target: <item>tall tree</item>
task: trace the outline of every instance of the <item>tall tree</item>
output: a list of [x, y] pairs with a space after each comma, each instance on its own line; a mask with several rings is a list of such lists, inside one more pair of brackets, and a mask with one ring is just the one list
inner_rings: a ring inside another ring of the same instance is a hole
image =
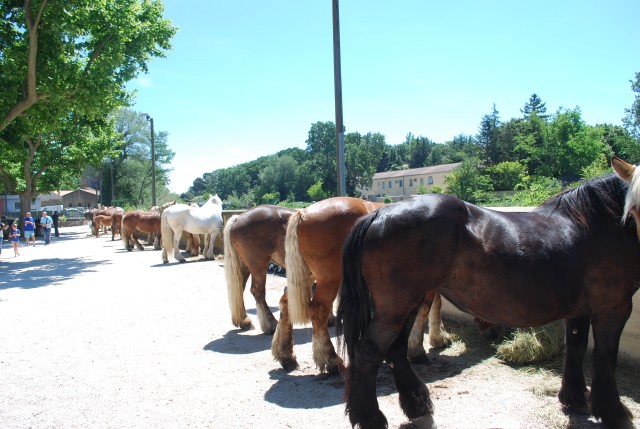
[[409, 145], [409, 168], [416, 168], [428, 166], [432, 149], [434, 145], [434, 143], [426, 137], [419, 136], [415, 138], [412, 134], [408, 134], [406, 143]]
[[347, 195], [353, 196], [357, 196], [360, 189], [371, 186], [373, 176], [376, 171], [376, 166], [382, 155], [385, 145], [385, 139], [383, 135], [379, 133], [369, 133], [365, 135], [354, 132], [348, 133], [345, 138], [346, 187]]
[[625, 127], [636, 140], [640, 140], [640, 72], [637, 72], [635, 76], [635, 81], [631, 80], [631, 87], [635, 95], [634, 101], [631, 107], [625, 110], [625, 116], [623, 119], [623, 123]]
[[[21, 193], [22, 210], [29, 210], [31, 200], [39, 190], [47, 191], [43, 177], [50, 176], [54, 180], [53, 167], [46, 159], [46, 153], [56, 153], [62, 144], [70, 161], [99, 163], [98, 159], [112, 150], [111, 131], [112, 123], [104, 119], [117, 107], [127, 105], [133, 94], [124, 86], [141, 72], [146, 72], [148, 63], [154, 57], [162, 57], [170, 47], [169, 41], [176, 31], [169, 21], [162, 18], [163, 6], [160, 1], [116, 0], [107, 3], [82, 0], [68, 0], [64, 2], [49, 0], [26, 0], [21, 4], [16, 1], [0, 1], [0, 10], [3, 22], [0, 28], [0, 72], [3, 82], [3, 90], [0, 94], [0, 142], [4, 156], [1, 162], [5, 172], [1, 177], [18, 185], [11, 190]], [[19, 162], [22, 177], [12, 177], [5, 159], [12, 159], [14, 165]], [[86, 141], [103, 143], [87, 147]], [[91, 150], [93, 159], [86, 159]]]
[[478, 133], [476, 137], [477, 142], [484, 150], [484, 157], [489, 165], [494, 165], [504, 161], [506, 157], [500, 144], [499, 135], [500, 123], [499, 113], [494, 102], [492, 109], [492, 112], [483, 116], [480, 124]]
[[317, 122], [312, 125], [308, 134], [306, 151], [317, 169], [322, 175], [322, 187], [323, 191], [330, 195], [337, 195], [337, 156], [335, 138], [335, 124], [330, 121], [325, 122]]
[[546, 113], [546, 103], [542, 102], [542, 100], [535, 93], [530, 96], [530, 98], [521, 111], [524, 115], [525, 119], [529, 119], [532, 114], [535, 114], [539, 118], [545, 121], [550, 117]]

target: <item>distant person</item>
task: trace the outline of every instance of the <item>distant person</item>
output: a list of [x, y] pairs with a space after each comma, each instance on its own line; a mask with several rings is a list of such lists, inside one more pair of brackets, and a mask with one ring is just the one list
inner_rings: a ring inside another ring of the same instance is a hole
[[9, 238], [12, 243], [12, 244], [14, 251], [14, 257], [20, 256], [19, 250], [20, 238], [20, 231], [17, 227], [15, 223], [11, 225], [11, 231], [9, 235]]
[[46, 211], [42, 211], [42, 218], [41, 216], [40, 222], [44, 236], [45, 241], [45, 245], [46, 245], [50, 244], [51, 234], [51, 229], [53, 222], [52, 217], [48, 216]]
[[35, 219], [32, 217], [30, 212], [26, 212], [24, 219], [24, 234], [27, 247], [31, 238], [33, 244], [34, 248], [36, 244], [35, 229]]
[[4, 215], [2, 219], [0, 219], [0, 254], [1, 256], [3, 242], [4, 238], [4, 229], [5, 231], [8, 227], [2, 220], [6, 219], [4, 217]]
[[52, 218], [54, 230], [54, 234], [56, 238], [59, 237], [59, 228], [58, 230], [59, 224], [59, 215], [57, 211], [54, 211]]

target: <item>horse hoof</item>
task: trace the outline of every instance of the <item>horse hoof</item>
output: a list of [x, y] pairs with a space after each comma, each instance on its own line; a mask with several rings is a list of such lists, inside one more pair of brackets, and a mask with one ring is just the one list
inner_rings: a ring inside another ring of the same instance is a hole
[[332, 314], [331, 314], [328, 319], [328, 327], [334, 327], [336, 323], [336, 316]]
[[437, 425], [434, 420], [432, 415], [428, 414], [415, 419], [411, 419], [411, 423], [413, 427], [423, 429], [437, 429]]
[[428, 365], [432, 363], [432, 362], [429, 358], [426, 353], [421, 353], [415, 356], [413, 356], [409, 358], [411, 363], [415, 364], [424, 365]]
[[285, 371], [290, 372], [296, 370], [299, 366], [296, 359], [294, 358], [288, 358], [280, 360], [280, 363], [282, 367]]
[[243, 331], [247, 331], [253, 329], [254, 329], [254, 327], [250, 319], [247, 318], [240, 323], [238, 327]]
[[187, 263], [187, 260], [186, 259], [182, 259], [177, 262], [181, 263]]

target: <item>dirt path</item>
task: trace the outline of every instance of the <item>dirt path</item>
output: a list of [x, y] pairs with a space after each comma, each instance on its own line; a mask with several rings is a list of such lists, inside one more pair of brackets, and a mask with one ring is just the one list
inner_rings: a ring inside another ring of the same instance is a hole
[[[295, 329], [295, 348], [301, 368], [286, 374], [270, 355], [271, 338], [255, 330], [240, 332], [230, 324], [222, 261], [196, 261], [185, 264], [162, 264], [159, 251], [125, 252], [120, 241], [112, 242], [109, 237], [88, 237], [86, 226], [61, 229], [62, 237], [46, 247], [24, 248], [16, 259], [5, 242], [0, 265], [0, 428], [330, 428], [349, 428], [342, 401], [342, 381], [336, 377], [318, 374], [311, 359], [310, 326]], [[493, 350], [474, 328], [448, 325], [460, 340], [447, 350], [430, 352], [434, 364], [416, 368], [431, 390], [440, 429], [481, 428], [593, 428], [602, 427], [581, 416], [564, 415], [555, 397], [559, 386], [558, 362], [527, 371], [511, 368], [493, 357]], [[383, 367], [379, 381], [379, 401], [392, 429], [407, 423], [400, 410], [390, 372]], [[640, 415], [640, 398], [633, 388], [638, 379], [637, 368], [624, 363], [619, 374], [621, 394], [636, 415]], [[286, 281], [280, 276], [269, 276], [267, 301], [275, 312]], [[246, 291], [245, 302], [256, 324], [254, 298]]]

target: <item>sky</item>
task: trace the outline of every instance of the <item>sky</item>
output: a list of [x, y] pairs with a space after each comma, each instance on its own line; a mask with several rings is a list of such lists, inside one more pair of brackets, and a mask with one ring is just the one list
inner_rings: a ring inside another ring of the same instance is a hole
[[[618, 125], [635, 98], [630, 82], [640, 70], [639, 40], [640, 1], [634, 0], [491, 1], [344, 0], [339, 4], [343, 114], [346, 132], [382, 133], [388, 144], [400, 144], [409, 133], [443, 143], [460, 134], [476, 135], [483, 115], [491, 113], [494, 103], [502, 121], [522, 116], [521, 110], [534, 92], [546, 103], [547, 113], [579, 107], [587, 125], [606, 123]], [[132, 109], [152, 115], [156, 131], [169, 133], [169, 146], [175, 153], [169, 187], [175, 193], [185, 192], [195, 179], [208, 172], [237, 165], [292, 147], [305, 148], [311, 124], [335, 120], [332, 0], [165, 0], [165, 16], [179, 29], [165, 58], [153, 59], [147, 72], [128, 85], [136, 93]]]

